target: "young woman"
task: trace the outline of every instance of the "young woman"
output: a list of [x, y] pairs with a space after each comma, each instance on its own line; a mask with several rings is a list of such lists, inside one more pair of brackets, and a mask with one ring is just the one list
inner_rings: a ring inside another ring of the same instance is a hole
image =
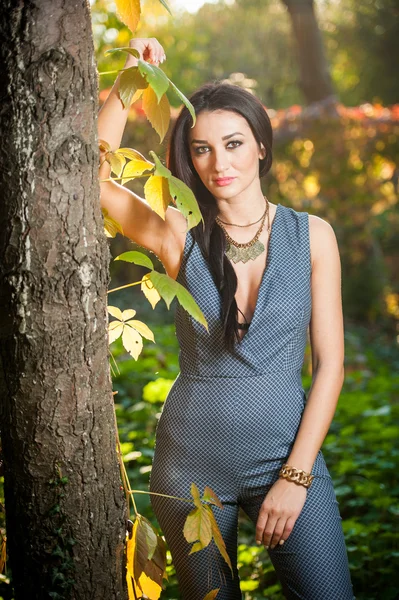
[[[174, 559], [182, 600], [202, 600], [209, 590], [220, 587], [217, 600], [239, 600], [241, 596], [237, 567], [237, 520], [240, 506], [254, 523], [256, 542], [265, 544], [287, 598], [314, 600], [350, 600], [354, 599], [338, 503], [326, 463], [320, 449], [334, 415], [344, 377], [344, 353], [340, 258], [333, 228], [321, 218], [270, 201], [262, 192], [260, 179], [272, 165], [272, 128], [266, 112], [257, 98], [236, 86], [216, 82], [204, 85], [190, 97], [198, 118], [194, 127], [187, 108], [183, 108], [173, 128], [169, 142], [167, 167], [193, 189], [206, 222], [186, 233], [186, 220], [174, 207], [168, 207], [165, 222], [139, 197], [115, 182], [101, 182], [101, 203], [122, 226], [127, 236], [159, 256], [168, 274], [190, 290], [208, 320], [209, 333], [178, 306], [176, 319], [181, 371], [170, 392], [157, 427], [155, 452], [149, 491], [189, 498], [192, 481], [202, 490], [209, 484], [225, 506], [213, 510], [234, 568], [234, 577], [213, 544], [189, 556], [190, 547], [183, 535], [184, 522], [193, 505], [152, 494], [151, 502]], [[118, 149], [127, 115], [118, 96], [116, 83], [99, 114], [99, 137]], [[157, 39], [134, 39], [131, 43], [144, 59], [157, 64], [166, 58]], [[311, 344], [313, 379], [307, 399], [302, 387], [301, 376], [308, 326]], [[103, 163], [99, 178], [107, 178], [109, 167]], [[129, 56], [127, 66], [137, 62]]]

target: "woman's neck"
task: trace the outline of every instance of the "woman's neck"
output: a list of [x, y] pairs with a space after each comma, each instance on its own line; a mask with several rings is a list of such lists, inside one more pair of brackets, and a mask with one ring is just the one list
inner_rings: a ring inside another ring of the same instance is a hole
[[246, 225], [255, 221], [261, 217], [265, 210], [265, 198], [261, 192], [250, 198], [247, 196], [242, 195], [227, 199], [216, 199], [219, 211], [218, 217], [227, 223], [237, 223], [241, 225]]

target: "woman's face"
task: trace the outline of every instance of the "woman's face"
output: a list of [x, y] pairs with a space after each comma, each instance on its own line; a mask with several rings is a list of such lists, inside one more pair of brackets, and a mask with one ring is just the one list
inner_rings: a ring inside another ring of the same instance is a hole
[[202, 182], [215, 198], [226, 199], [234, 197], [251, 187], [259, 187], [259, 160], [265, 157], [265, 150], [259, 146], [246, 119], [235, 112], [222, 110], [212, 111], [203, 111], [198, 115], [194, 128], [190, 129], [189, 138], [191, 156], [193, 164]]

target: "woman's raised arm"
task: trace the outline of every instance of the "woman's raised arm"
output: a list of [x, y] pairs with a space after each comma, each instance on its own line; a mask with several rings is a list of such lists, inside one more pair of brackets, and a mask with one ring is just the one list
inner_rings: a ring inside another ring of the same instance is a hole
[[[101, 206], [107, 210], [109, 215], [121, 225], [125, 235], [140, 245], [156, 253], [162, 261], [169, 275], [173, 277], [177, 274], [183, 249], [186, 224], [184, 217], [177, 209], [168, 208], [165, 221], [151, 209], [145, 200], [125, 187], [114, 181], [101, 181], [109, 178], [111, 171], [109, 163], [104, 160], [104, 152], [101, 152], [99, 173], [101, 193]], [[118, 90], [120, 75], [118, 75], [109, 95], [100, 109], [98, 117], [98, 138], [108, 143], [112, 150], [117, 150], [120, 146], [129, 110], [124, 107], [119, 95]], [[165, 54], [162, 46], [155, 38], [141, 39], [130, 40], [130, 46], [138, 51], [142, 59], [157, 65], [165, 59]], [[138, 61], [134, 56], [128, 55], [124, 68], [138, 65]]]

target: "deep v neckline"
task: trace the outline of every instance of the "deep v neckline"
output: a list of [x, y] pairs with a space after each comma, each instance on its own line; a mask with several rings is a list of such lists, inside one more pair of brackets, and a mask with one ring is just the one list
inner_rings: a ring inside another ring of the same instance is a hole
[[279, 202], [276, 206], [276, 211], [273, 220], [271, 224], [269, 236], [267, 242], [267, 252], [265, 268], [264, 268], [261, 279], [255, 304], [255, 308], [248, 329], [245, 333], [240, 340], [240, 344], [247, 337], [250, 331], [258, 312], [260, 297], [264, 283], [268, 276], [270, 269], [271, 258], [272, 252], [272, 242], [274, 238], [273, 233], [279, 214], [281, 208], [281, 204]]

